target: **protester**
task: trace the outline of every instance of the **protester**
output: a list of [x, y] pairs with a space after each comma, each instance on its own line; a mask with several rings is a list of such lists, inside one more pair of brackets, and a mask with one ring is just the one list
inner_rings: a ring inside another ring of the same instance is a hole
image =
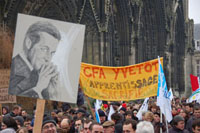
[[9, 108], [7, 106], [3, 106], [2, 109], [2, 115], [5, 115], [9, 113]]
[[61, 127], [60, 128], [64, 130], [66, 131], [64, 132], [69, 132], [70, 128], [70, 120], [68, 118], [64, 118], [61, 122], [60, 126], [61, 124]]
[[107, 121], [103, 123], [104, 133], [114, 133], [115, 131], [115, 127], [114, 129], [115, 123], [112, 121]]
[[27, 114], [26, 110], [22, 110], [22, 116], [24, 120], [26, 119], [27, 115]]
[[78, 133], [83, 129], [83, 120], [80, 118], [79, 118], [75, 120], [75, 132]]
[[186, 129], [190, 132], [192, 132], [192, 124], [194, 120], [199, 119], [200, 119], [200, 106], [195, 106], [194, 108], [194, 112], [192, 116], [191, 116], [187, 122]]
[[88, 119], [84, 120], [83, 123], [84, 133], [91, 133], [89, 131], [89, 127], [92, 123], [92, 120]]
[[165, 132], [166, 131], [165, 118], [163, 114], [162, 117], [162, 122], [161, 124], [160, 117], [160, 113], [156, 112], [154, 113], [154, 117], [153, 124], [155, 133], [160, 133], [160, 128], [162, 128], [162, 132]]
[[29, 116], [27, 116], [24, 122], [24, 127], [26, 127], [29, 133], [32, 133], [33, 127], [31, 125], [32, 118]]
[[100, 124], [96, 122], [94, 122], [90, 125], [89, 130], [90, 128], [90, 133], [104, 133], [103, 126]]
[[128, 119], [132, 119], [132, 112], [130, 111], [126, 111], [125, 116], [125, 120]]
[[12, 110], [9, 114], [11, 117], [15, 117], [19, 114], [20, 110], [20, 106], [16, 105], [15, 104]]
[[194, 120], [192, 124], [192, 127], [193, 133], [200, 133], [200, 119], [196, 119], [198, 120]]
[[3, 120], [1, 125], [1, 129], [4, 129], [0, 132], [3, 133], [15, 133], [18, 128], [17, 125], [16, 121], [9, 115], [7, 115], [3, 117]]
[[153, 122], [154, 118], [154, 114], [151, 112], [146, 112], [144, 116], [144, 120], [146, 121]]
[[178, 115], [174, 117], [172, 123], [172, 128], [169, 129], [169, 133], [181, 133], [179, 132], [184, 133], [189, 133], [189, 131], [185, 129], [185, 121], [183, 117]]
[[123, 133], [135, 133], [136, 129], [137, 122], [135, 120], [127, 119], [123, 124]]
[[98, 111], [100, 119], [101, 124], [103, 124], [107, 119], [105, 112], [103, 110], [99, 109]]
[[138, 123], [136, 127], [136, 133], [154, 133], [154, 129], [152, 124], [150, 122], [146, 121], [142, 121]]
[[27, 128], [23, 127], [20, 127], [17, 131], [16, 133], [29, 133]]
[[56, 124], [55, 120], [50, 116], [46, 116], [43, 118], [42, 129], [42, 133], [57, 133]]
[[119, 113], [115, 113], [111, 115], [112, 122], [113, 120], [115, 124], [115, 133], [122, 133], [122, 115]]
[[14, 117], [14, 118], [17, 124], [18, 128], [25, 126], [24, 125], [24, 118], [21, 116], [18, 116]]

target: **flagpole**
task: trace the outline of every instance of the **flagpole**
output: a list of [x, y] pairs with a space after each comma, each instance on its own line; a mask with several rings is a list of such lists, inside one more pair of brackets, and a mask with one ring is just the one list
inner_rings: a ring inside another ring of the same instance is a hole
[[[167, 133], [169, 133], [168, 128], [167, 118], [166, 120], [165, 118], [166, 127]], [[165, 115], [166, 113], [165, 107], [164, 105]]]
[[[160, 125], [163, 125], [162, 124], [162, 120], [163, 122], [162, 118], [163, 120], [162, 115], [161, 108], [160, 110]], [[160, 126], [160, 133], [162, 133], [162, 127]]]
[[92, 109], [90, 102], [88, 98], [89, 97], [85, 95], [87, 102], [89, 106], [91, 112], [94, 120], [96, 121], [96, 117]]

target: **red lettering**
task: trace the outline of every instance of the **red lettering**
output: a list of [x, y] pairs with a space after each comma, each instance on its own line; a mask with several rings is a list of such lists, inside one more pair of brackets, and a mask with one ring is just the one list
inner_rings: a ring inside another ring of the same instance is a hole
[[115, 72], [115, 81], [117, 79], [119, 72], [120, 69], [113, 69], [115, 68], [111, 69]]
[[106, 78], [104, 72], [102, 68], [100, 68], [100, 72], [99, 77], [100, 79], [103, 75], [104, 80]]
[[135, 66], [131, 67], [129, 67], [129, 71], [130, 75], [133, 75], [137, 73], [135, 72], [134, 71]]
[[147, 65], [146, 63], [144, 68], [146, 72], [151, 72], [152, 71], [152, 67], [151, 64], [147, 63]]
[[144, 64], [140, 64], [140, 65], [135, 66], [139, 68], [139, 74], [141, 74], [141, 69], [143, 65]]
[[154, 62], [153, 61], [152, 65], [155, 66], [155, 67], [156, 72], [158, 68], [157, 67], [158, 61]]
[[122, 72], [124, 76], [124, 78], [128, 77], [126, 76], [127, 72], [127, 68], [123, 69], [125, 68], [121, 68]]
[[86, 73], [86, 69], [89, 69], [90, 71], [90, 67], [85, 67], [83, 70], [84, 73], [86, 77], [91, 77], [93, 75], [91, 73], [89, 74]]
[[92, 70], [93, 74], [93, 78], [95, 78], [95, 74], [98, 74], [98, 71], [96, 71], [100, 68], [96, 67], [93, 67]]

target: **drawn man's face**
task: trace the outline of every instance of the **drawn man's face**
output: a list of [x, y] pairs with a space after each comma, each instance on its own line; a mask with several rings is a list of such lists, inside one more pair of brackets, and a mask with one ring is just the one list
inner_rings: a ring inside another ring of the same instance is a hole
[[45, 32], [41, 32], [39, 33], [40, 37], [40, 41], [33, 46], [30, 50], [28, 54], [28, 58], [31, 64], [35, 70], [40, 70], [42, 66], [48, 64], [51, 60], [52, 57], [55, 52], [59, 41], [55, 38], [49, 34]]

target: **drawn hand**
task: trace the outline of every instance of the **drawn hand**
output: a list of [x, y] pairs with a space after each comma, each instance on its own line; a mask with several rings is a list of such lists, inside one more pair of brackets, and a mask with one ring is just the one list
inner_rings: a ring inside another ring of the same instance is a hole
[[48, 87], [50, 80], [57, 75], [58, 75], [58, 72], [56, 70], [56, 66], [51, 63], [49, 63], [47, 64], [42, 66], [41, 71], [40, 69], [39, 75], [38, 82], [35, 88], [35, 90], [40, 96], [41, 94], [41, 93], [44, 89]]

